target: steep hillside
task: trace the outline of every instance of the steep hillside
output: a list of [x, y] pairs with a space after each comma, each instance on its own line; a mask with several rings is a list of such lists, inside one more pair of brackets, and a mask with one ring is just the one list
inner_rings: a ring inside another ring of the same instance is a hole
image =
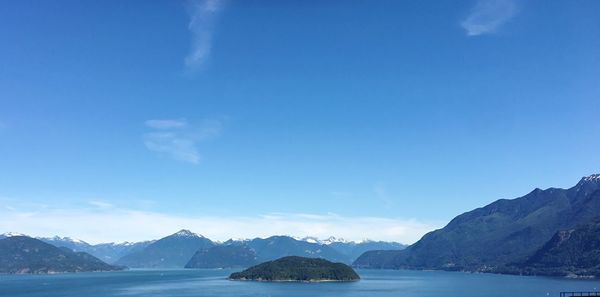
[[537, 251], [534, 255], [524, 262], [516, 264], [522, 273], [528, 274], [541, 275], [567, 276], [572, 275], [595, 276], [600, 276], [600, 220], [595, 222], [578, 226], [573, 229], [560, 231], [555, 234], [550, 241]]
[[583, 178], [577, 185], [567, 190], [554, 188], [545, 190], [537, 189], [522, 197], [512, 200], [503, 199], [461, 215], [455, 218], [444, 228], [428, 233], [420, 240], [403, 251], [381, 253], [375, 251], [363, 253], [354, 263], [356, 267], [462, 270], [492, 272], [509, 271], [508, 264], [523, 262], [553, 237], [558, 230], [569, 229], [583, 223], [588, 223], [600, 216], [600, 175], [593, 175]]

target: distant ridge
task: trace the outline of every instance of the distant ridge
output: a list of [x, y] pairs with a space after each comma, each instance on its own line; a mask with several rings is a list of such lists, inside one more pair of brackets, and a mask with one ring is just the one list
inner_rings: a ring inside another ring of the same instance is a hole
[[236, 241], [230, 240], [226, 242], [221, 246], [216, 246], [206, 250], [198, 250], [186, 265], [187, 268], [215, 268], [246, 267], [263, 262], [287, 256], [298, 256], [314, 258], [321, 258], [339, 262], [351, 263], [350, 258], [331, 247], [326, 245], [298, 240], [288, 236], [272, 236], [264, 239], [258, 238], [251, 240]]
[[208, 249], [199, 249], [186, 264], [184, 268], [232, 268], [247, 267], [255, 265], [259, 263], [259, 260], [255, 250], [246, 244], [225, 244], [212, 247]]
[[65, 247], [77, 252], [86, 252], [98, 258], [107, 263], [112, 264], [122, 257], [128, 254], [139, 251], [155, 241], [134, 242], [112, 243], [90, 244], [82, 240], [66, 237], [53, 236], [55, 237], [38, 237], [38, 239], [58, 247]]

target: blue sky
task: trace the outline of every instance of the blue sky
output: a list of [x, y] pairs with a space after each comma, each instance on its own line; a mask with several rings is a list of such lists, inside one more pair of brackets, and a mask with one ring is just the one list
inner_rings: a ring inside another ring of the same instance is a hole
[[18, 231], [36, 235], [70, 235], [90, 241], [135, 240], [159, 237], [185, 227], [217, 239], [282, 234], [368, 238], [414, 242], [425, 232], [442, 226], [454, 216], [498, 199], [519, 197], [536, 187], [572, 187], [582, 176], [600, 172], [600, 17], [600, 2], [488, 0], [458, 1], [100, 1], [61, 1], [6, 1], [0, 15], [0, 231]]

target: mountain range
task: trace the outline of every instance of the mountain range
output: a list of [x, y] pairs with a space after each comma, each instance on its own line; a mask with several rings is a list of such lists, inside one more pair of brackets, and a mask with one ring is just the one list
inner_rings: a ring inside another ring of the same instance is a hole
[[[222, 243], [216, 242], [187, 230], [181, 230], [173, 234], [158, 240], [130, 243], [105, 243], [93, 245], [81, 240], [67, 237], [40, 237], [36, 239], [61, 248], [66, 248], [75, 252], [83, 252], [91, 254], [107, 263], [133, 268], [207, 268], [248, 267], [264, 261], [272, 260], [286, 256], [298, 256], [320, 258], [338, 262], [351, 263], [364, 251], [372, 249], [401, 249], [406, 246], [399, 243], [365, 240], [360, 242], [348, 241], [332, 237], [322, 240], [313, 237], [297, 238], [286, 236], [273, 236], [265, 239], [259, 238], [234, 240], [232, 239]], [[0, 238], [22, 235], [17, 233], [4, 233]]]
[[[196, 252], [186, 265], [187, 268], [214, 268], [237, 267], [247, 267], [253, 265], [287, 256], [298, 256], [316, 258], [322, 258], [337, 262], [351, 263], [349, 256], [341, 253], [328, 245], [300, 240], [287, 236], [273, 236], [265, 239], [257, 238], [250, 240], [244, 240], [238, 241], [230, 240], [218, 246]], [[216, 263], [214, 259], [220, 259]]]
[[[37, 239], [57, 247], [64, 247], [76, 252], [85, 252], [107, 263], [112, 264], [124, 256], [142, 250], [149, 245], [155, 242], [157, 240], [153, 240], [138, 242], [108, 243], [90, 244], [82, 240], [68, 237], [63, 237], [55, 236], [53, 237], [34, 237]], [[28, 236], [23, 234], [14, 232], [8, 232], [6, 233], [0, 234], [0, 239], [17, 236]]]
[[58, 247], [65, 247], [77, 252], [86, 252], [100, 259], [105, 262], [110, 264], [114, 263], [122, 257], [128, 254], [140, 251], [149, 245], [155, 242], [154, 240], [150, 241], [136, 242], [112, 243], [104, 243], [92, 245], [84, 241], [67, 237], [62, 237], [56, 236], [54, 237], [38, 237], [38, 239]]
[[95, 257], [83, 252], [74, 252], [67, 248], [59, 248], [40, 240], [21, 235], [9, 234], [12, 236], [3, 236], [0, 240], [0, 273], [18, 274], [27, 273], [38, 274], [45, 273], [81, 272], [100, 271], [109, 271], [122, 270], [122, 267], [113, 266], [105, 263]]
[[189, 268], [210, 268], [243, 267], [288, 256], [295, 256], [325, 259], [331, 261], [351, 264], [363, 251], [380, 249], [401, 250], [407, 246], [396, 242], [373, 241], [367, 240], [359, 242], [347, 241], [333, 237], [323, 240], [312, 237], [298, 238], [286, 236], [273, 236], [265, 239], [259, 238], [248, 240], [230, 240], [206, 250], [199, 250], [185, 266]]
[[330, 261], [350, 263], [359, 268], [426, 269], [558, 276], [600, 276], [600, 173], [582, 178], [575, 186], [568, 189], [553, 188], [536, 190], [516, 199], [502, 199], [455, 217], [444, 228], [430, 232], [408, 248], [399, 243], [370, 241], [350, 242], [332, 237], [324, 240], [309, 237], [299, 238], [285, 236], [216, 242], [187, 230], [182, 230], [159, 240], [133, 243], [91, 245], [83, 241], [66, 237], [41, 238], [35, 239], [16, 233], [6, 233], [0, 236], [0, 273], [42, 273], [115, 270], [120, 267], [105, 264], [102, 260], [122, 266], [134, 268], [211, 268], [246, 267], [287, 256], [295, 256], [326, 259]]
[[117, 260], [114, 264], [135, 268], [209, 268], [246, 267], [266, 261], [288, 256], [296, 256], [320, 258], [338, 262], [351, 263], [361, 252], [370, 248], [401, 249], [406, 246], [398, 243], [388, 242], [364, 241], [360, 243], [329, 239], [322, 241], [312, 238], [299, 239], [288, 236], [274, 236], [267, 238], [260, 238], [240, 240], [229, 240], [222, 243], [216, 242], [187, 230], [182, 230], [174, 234], [158, 240], [135, 252], [128, 254]]
[[593, 237], [598, 227], [596, 223], [600, 215], [600, 174], [583, 177], [575, 186], [568, 189], [550, 188], [545, 190], [537, 189], [522, 197], [510, 200], [502, 199], [488, 205], [460, 215], [451, 220], [444, 228], [430, 232], [412, 245], [401, 251], [369, 251], [360, 256], [354, 263], [354, 267], [371, 268], [389, 268], [458, 270], [467, 271], [530, 274], [561, 275], [596, 273], [592, 268], [600, 264], [596, 244], [598, 239]]

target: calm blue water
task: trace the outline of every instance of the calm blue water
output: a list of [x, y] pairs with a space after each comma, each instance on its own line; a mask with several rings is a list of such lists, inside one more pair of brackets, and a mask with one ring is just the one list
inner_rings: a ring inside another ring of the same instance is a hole
[[591, 291], [600, 289], [600, 281], [560, 279], [556, 278], [528, 277], [450, 272], [398, 271], [386, 270], [357, 270], [363, 280], [358, 282], [348, 283], [268, 283], [229, 281], [224, 278], [233, 271], [229, 270], [140, 270], [110, 273], [91, 273], [52, 275], [0, 275], [0, 296], [84, 297], [141, 296], [299, 296], [387, 296], [436, 297], [525, 296], [529, 297], [558, 296], [559, 291]]

